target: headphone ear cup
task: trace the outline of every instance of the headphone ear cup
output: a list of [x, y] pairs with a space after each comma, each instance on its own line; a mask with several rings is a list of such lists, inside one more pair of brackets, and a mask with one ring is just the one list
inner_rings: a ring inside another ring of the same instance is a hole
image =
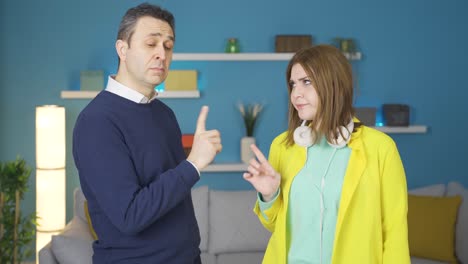
[[346, 128], [347, 127], [341, 126], [339, 128], [341, 132], [345, 137], [344, 137], [340, 134], [338, 134], [338, 138], [332, 142], [328, 142], [329, 145], [335, 148], [341, 148], [347, 145], [348, 142], [350, 138], [350, 134]]
[[349, 142], [351, 138], [351, 135], [353, 131], [354, 127], [354, 123], [351, 119], [351, 121], [346, 127], [342, 126], [339, 127], [339, 129], [341, 133], [338, 134], [338, 138], [333, 142], [328, 142], [329, 145], [335, 148], [341, 148], [347, 145]]
[[297, 145], [305, 147], [309, 147], [312, 146], [313, 142], [313, 137], [312, 130], [310, 127], [306, 126], [300, 126], [296, 128], [293, 135], [294, 140]]

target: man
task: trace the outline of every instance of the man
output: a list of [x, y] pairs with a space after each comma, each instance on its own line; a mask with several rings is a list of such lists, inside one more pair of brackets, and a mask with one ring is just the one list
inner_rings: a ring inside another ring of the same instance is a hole
[[171, 62], [175, 38], [174, 29], [174, 18], [170, 12], [150, 4], [142, 4], [128, 10], [121, 22], [115, 47], [119, 57], [119, 66], [117, 75], [109, 77], [106, 89], [98, 94], [80, 114], [75, 125], [73, 137], [73, 154], [79, 174], [82, 189], [88, 201], [89, 213], [98, 238], [93, 245], [93, 263], [200, 263], [200, 237], [191, 198], [191, 189], [199, 179], [199, 172], [210, 163], [222, 148], [219, 132], [215, 130], [205, 131], [205, 123], [209, 107], [202, 107], [197, 123], [192, 151], [186, 160], [181, 141], [181, 132], [172, 109], [157, 99], [154, 87], [165, 80]]

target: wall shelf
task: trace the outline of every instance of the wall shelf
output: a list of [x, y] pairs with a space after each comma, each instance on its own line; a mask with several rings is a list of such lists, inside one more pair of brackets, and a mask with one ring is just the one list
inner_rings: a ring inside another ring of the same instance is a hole
[[[95, 97], [99, 92], [100, 91], [81, 91], [63, 90], [65, 91], [61, 91], [61, 98], [64, 99], [91, 99]], [[198, 98], [200, 97], [200, 93], [197, 89], [197, 91], [170, 91], [158, 92], [158, 94], [157, 98]]]
[[[295, 53], [173, 53], [173, 61], [289, 61]], [[92, 99], [100, 92], [98, 91], [63, 90], [61, 93], [61, 99]], [[159, 93], [158, 98], [200, 98], [200, 91], [166, 91]], [[355, 53], [343, 53], [350, 60], [361, 60], [361, 55], [360, 51]]]
[[[173, 61], [289, 61], [295, 53], [173, 53]], [[349, 60], [361, 60], [361, 52], [356, 52], [354, 53], [343, 53]]]
[[[246, 172], [247, 170], [248, 164], [240, 163], [213, 163], [201, 171], [204, 172]], [[391, 134], [398, 133], [404, 133], [408, 134], [413, 133], [427, 133], [427, 126], [419, 125], [403, 127], [390, 127], [386, 126], [376, 127], [371, 127], [383, 132]]]
[[[248, 164], [240, 163], [213, 163], [201, 171], [204, 172], [246, 172], [247, 170]], [[390, 127], [386, 126], [376, 127], [371, 127], [383, 132], [391, 134], [398, 133], [408, 134], [413, 133], [427, 133], [427, 126], [419, 125], [413, 125], [415, 126], [399, 127]]]
[[293, 57], [293, 53], [173, 53], [173, 61], [287, 61]]
[[247, 171], [248, 164], [240, 163], [214, 163], [207, 166], [204, 170], [203, 168], [202, 172], [243, 172]]
[[427, 126], [419, 125], [413, 125], [415, 126], [399, 127], [392, 127], [386, 126], [376, 127], [372, 127], [374, 128], [385, 133], [426, 133], [427, 131]]

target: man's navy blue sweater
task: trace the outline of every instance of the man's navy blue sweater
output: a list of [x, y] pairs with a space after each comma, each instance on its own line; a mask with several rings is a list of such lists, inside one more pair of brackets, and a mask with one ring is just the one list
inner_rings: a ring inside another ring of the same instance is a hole
[[73, 154], [83, 192], [87, 200], [92, 223], [98, 237], [93, 246], [94, 252], [93, 263], [162, 263], [166, 264], [199, 263], [199, 251], [200, 236], [191, 198], [191, 189], [199, 178], [198, 172], [185, 158], [181, 141], [181, 132], [174, 114], [170, 108], [157, 99], [147, 104], [138, 104], [104, 90], [84, 108], [77, 119], [73, 135]]

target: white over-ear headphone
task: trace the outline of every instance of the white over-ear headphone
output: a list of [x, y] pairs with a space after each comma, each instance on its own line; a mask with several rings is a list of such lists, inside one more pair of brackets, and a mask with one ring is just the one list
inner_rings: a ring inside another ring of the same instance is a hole
[[312, 133], [312, 129], [309, 127], [305, 125], [306, 121], [305, 119], [300, 126], [296, 128], [293, 134], [293, 138], [296, 144], [304, 147], [308, 147], [312, 145], [314, 139]]
[[[303, 120], [301, 126], [297, 127], [294, 132], [293, 137], [295, 143], [299, 145], [304, 147], [308, 147], [312, 146], [316, 136], [312, 133], [312, 129], [308, 126], [306, 126], [306, 120]], [[328, 142], [329, 145], [335, 148], [341, 148], [347, 145], [350, 140], [354, 127], [354, 123], [352, 119], [351, 120], [346, 127], [342, 126], [339, 127], [341, 133], [338, 133], [338, 138], [332, 142]]]

